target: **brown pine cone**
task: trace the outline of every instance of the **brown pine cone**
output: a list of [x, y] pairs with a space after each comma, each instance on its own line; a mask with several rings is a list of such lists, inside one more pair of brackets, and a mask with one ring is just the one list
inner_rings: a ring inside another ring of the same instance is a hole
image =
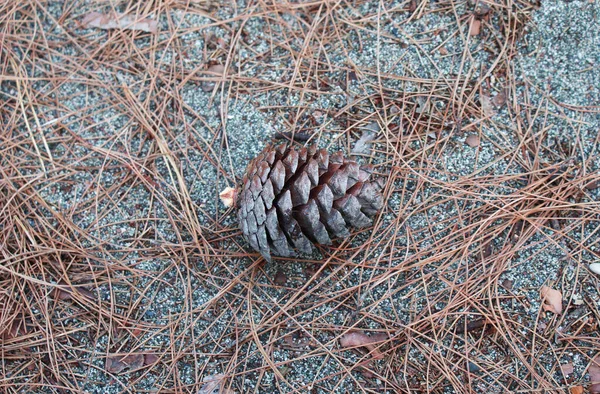
[[383, 206], [380, 181], [370, 180], [372, 169], [370, 165], [362, 166], [351, 160], [345, 159], [340, 151], [331, 155], [324, 149], [318, 150], [315, 145], [299, 149], [282, 144], [277, 146], [269, 145], [248, 164], [237, 199], [239, 224], [246, 241], [267, 260], [271, 261], [271, 255], [294, 256], [296, 249], [304, 253], [312, 253], [312, 243], [331, 244], [331, 238], [349, 236], [348, 227], [365, 227], [372, 224], [372, 218]]

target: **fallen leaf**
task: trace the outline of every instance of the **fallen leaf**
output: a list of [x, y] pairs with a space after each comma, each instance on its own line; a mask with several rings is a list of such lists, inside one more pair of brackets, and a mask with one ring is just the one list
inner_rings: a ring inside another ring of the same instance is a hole
[[469, 332], [479, 329], [483, 327], [488, 323], [487, 319], [483, 318], [480, 319], [468, 322], [466, 326], [466, 331]]
[[495, 95], [491, 100], [491, 102], [496, 108], [500, 108], [501, 107], [505, 104], [507, 100], [506, 93], [506, 89], [503, 89]]
[[144, 361], [145, 359], [144, 355], [140, 353], [135, 353], [137, 354], [133, 354], [126, 356], [123, 360], [123, 361], [131, 370], [135, 370], [140, 368], [144, 365]]
[[158, 355], [151, 353], [144, 355], [144, 365], [148, 365], [155, 364], [159, 359]]
[[224, 75], [225, 71], [225, 66], [224, 66], [220, 64], [212, 64], [207, 70], [208, 72], [213, 73], [219, 76], [220, 76]]
[[370, 337], [363, 332], [359, 331], [353, 331], [346, 334], [340, 338], [340, 345], [345, 348], [350, 347], [366, 347], [372, 354], [374, 359], [382, 359], [383, 356], [373, 343], [381, 342], [387, 339], [387, 334], [382, 340], [381, 336], [375, 337]]
[[111, 373], [118, 374], [127, 367], [126, 366], [121, 360], [121, 356], [108, 356], [105, 363], [105, 368], [107, 372]]
[[583, 394], [584, 392], [583, 386], [579, 385], [580, 386], [574, 386], [569, 389], [570, 394]]
[[227, 187], [222, 191], [220, 192], [219, 196], [224, 206], [228, 208], [234, 206], [235, 203], [237, 198], [237, 189], [231, 187]]
[[562, 372], [564, 376], [570, 375], [574, 372], [574, 368], [572, 363], [568, 363], [566, 364], [561, 364], [560, 367]]
[[363, 131], [362, 135], [356, 143], [353, 149], [352, 148], [352, 153], [357, 154], [369, 153], [371, 143], [375, 139], [376, 135], [375, 133], [367, 131]]
[[491, 99], [487, 96], [481, 93], [480, 98], [480, 102], [484, 115], [488, 117], [491, 117], [495, 115], [495, 112], [492, 105]]
[[235, 394], [235, 391], [230, 390], [223, 387], [225, 382], [224, 381], [224, 374], [216, 374], [214, 375], [208, 376], [203, 379], [203, 385], [200, 389], [197, 394]]
[[600, 188], [600, 181], [598, 180], [593, 180], [584, 186], [586, 190], [594, 190]]
[[407, 10], [411, 13], [413, 13], [417, 8], [417, 0], [410, 0], [409, 4], [408, 5]]
[[506, 289], [510, 291], [513, 287], [513, 281], [508, 279], [506, 279], [502, 282], [502, 286]]
[[539, 323], [537, 327], [538, 328], [538, 332], [543, 333], [546, 328], [547, 328], [547, 324], [543, 321]]
[[597, 355], [592, 362], [588, 370], [589, 376], [592, 383], [589, 388], [590, 393], [600, 393], [600, 355]]
[[91, 300], [96, 300], [94, 293], [82, 287], [77, 287], [73, 285], [69, 286], [66, 282], [62, 280], [58, 283], [60, 287], [57, 287], [55, 291], [56, 297], [61, 300], [68, 300], [73, 298], [73, 288], [75, 292]]
[[1, 336], [7, 339], [13, 339], [26, 334], [26, 325], [24, 320], [19, 314], [11, 323], [5, 322], [6, 326], [0, 326], [0, 332]]
[[135, 370], [141, 368], [144, 364], [144, 355], [140, 353], [137, 353], [124, 356], [120, 355], [115, 355], [107, 357], [105, 365], [106, 370], [111, 373], [118, 374], [128, 367], [131, 370]]
[[540, 291], [541, 296], [544, 303], [542, 306], [545, 311], [549, 311], [556, 314], [562, 314], [562, 295], [560, 291], [551, 288], [547, 286], [543, 286]]
[[130, 331], [133, 336], [138, 337], [139, 337], [140, 333], [141, 335], [143, 331], [142, 328], [136, 327], [134, 328], [132, 328], [131, 331]]
[[472, 37], [473, 36], [479, 35], [481, 27], [481, 20], [475, 18], [471, 18], [471, 21], [469, 33]]
[[309, 278], [313, 277], [319, 270], [319, 268], [317, 264], [312, 264], [314, 265], [305, 265], [303, 270], [306, 277]]
[[473, 147], [478, 147], [480, 144], [480, 139], [478, 135], [470, 135], [466, 138], [465, 142], [468, 146]]
[[91, 12], [84, 17], [82, 24], [88, 27], [93, 27], [103, 29], [114, 29], [137, 30], [152, 33], [157, 33], [157, 21], [147, 18], [141, 18], [134, 15], [117, 13], [107, 14], [102, 14], [98, 12]]
[[277, 285], [281, 286], [285, 285], [287, 281], [287, 277], [286, 275], [283, 271], [279, 270], [278, 270], [275, 275], [274, 282]]
[[490, 12], [491, 11], [491, 7], [487, 4], [483, 2], [478, 2], [478, 3], [474, 11], [474, 14], [477, 19], [480, 19], [486, 17]]

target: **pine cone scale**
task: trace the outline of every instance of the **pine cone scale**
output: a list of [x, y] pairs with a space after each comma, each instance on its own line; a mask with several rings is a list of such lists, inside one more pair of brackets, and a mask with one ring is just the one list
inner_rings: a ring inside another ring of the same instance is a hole
[[325, 224], [329, 232], [336, 237], [345, 237], [349, 235], [346, 222], [338, 210], [337, 210], [332, 207], [328, 213], [322, 215], [325, 220]]
[[272, 208], [275, 197], [274, 190], [271, 179], [268, 179], [264, 184], [263, 189], [261, 193], [261, 197], [264, 203], [267, 210], [269, 210]]
[[284, 186], [285, 182], [285, 167], [281, 161], [277, 161], [273, 168], [270, 179], [271, 179], [273, 185], [274, 191], [276, 194], [280, 193]]

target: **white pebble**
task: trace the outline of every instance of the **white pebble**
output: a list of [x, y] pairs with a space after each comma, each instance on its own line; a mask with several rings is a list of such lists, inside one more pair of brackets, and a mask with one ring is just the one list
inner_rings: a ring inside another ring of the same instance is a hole
[[595, 273], [599, 275], [600, 275], [600, 263], [591, 263], [589, 266], [590, 270]]

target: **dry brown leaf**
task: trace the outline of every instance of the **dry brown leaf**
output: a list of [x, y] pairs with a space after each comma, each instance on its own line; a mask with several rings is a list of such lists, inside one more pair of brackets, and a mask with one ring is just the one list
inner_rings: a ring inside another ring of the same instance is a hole
[[224, 388], [224, 374], [216, 374], [214, 375], [208, 376], [203, 379], [203, 385], [198, 392], [198, 394], [235, 394], [235, 391]]
[[56, 297], [61, 300], [68, 300], [73, 298], [73, 288], [75, 292], [91, 300], [96, 300], [94, 293], [82, 287], [69, 286], [66, 282], [61, 280], [58, 284], [62, 287], [57, 287], [55, 291]]
[[569, 392], [571, 393], [569, 394], [582, 394], [584, 393], [584, 389], [583, 386], [579, 385], [578, 386], [574, 386], [570, 388]]
[[110, 373], [118, 374], [119, 373], [126, 368], [126, 366], [121, 360], [121, 356], [109, 356], [106, 360], [105, 367], [106, 371]]
[[149, 365], [154, 364], [159, 360], [159, 356], [153, 353], [149, 353], [144, 355], [144, 365]]
[[122, 360], [131, 370], [135, 370], [141, 368], [144, 364], [145, 356], [141, 353], [135, 353], [137, 354], [132, 354], [127, 356]]
[[487, 95], [481, 94], [480, 97], [480, 102], [484, 115], [488, 117], [491, 117], [495, 115], [495, 112], [492, 105], [491, 99]]
[[478, 19], [485, 18], [491, 11], [491, 7], [487, 4], [483, 2], [476, 2], [478, 3], [474, 11], [474, 14], [477, 20]]
[[407, 10], [411, 13], [413, 13], [417, 8], [417, 1], [415, 0], [410, 0]]
[[376, 332], [378, 333], [371, 334], [370, 338], [371, 338], [373, 342], [384, 342], [388, 340], [389, 338], [388, 334], [384, 332]]
[[125, 356], [119, 355], [108, 356], [106, 360], [105, 367], [108, 372], [112, 373], [117, 374], [121, 373], [124, 369], [128, 368], [131, 370], [135, 370], [141, 368], [144, 364], [144, 355], [140, 353], [136, 353]]
[[507, 290], [512, 290], [514, 283], [512, 280], [506, 279], [502, 282], [502, 286]]
[[545, 302], [542, 306], [545, 311], [549, 311], [556, 314], [562, 314], [562, 295], [560, 291], [551, 288], [547, 286], [543, 286], [540, 291], [541, 298]]
[[572, 363], [568, 363], [566, 364], [561, 364], [560, 367], [563, 374], [565, 376], [571, 375], [574, 371], [574, 367]]
[[24, 320], [21, 316], [17, 316], [13, 321], [9, 323], [5, 326], [0, 326], [0, 337], [3, 337], [7, 339], [13, 339], [23, 335], [27, 334], [27, 328]]
[[466, 332], [470, 332], [484, 327], [488, 322], [489, 321], [485, 318], [481, 318], [473, 321], [469, 321], [466, 326]]
[[346, 334], [340, 338], [340, 345], [343, 347], [366, 347], [372, 354], [374, 359], [381, 359], [384, 357], [381, 353], [376, 347], [373, 343], [381, 342], [387, 339], [387, 335], [382, 339], [381, 334], [376, 337], [370, 337], [363, 332], [359, 331], [354, 331]]
[[473, 18], [471, 18], [471, 21], [469, 33], [472, 37], [473, 36], [479, 35], [481, 27], [481, 20]]
[[298, 346], [297, 345], [294, 341], [294, 339], [292, 335], [290, 334], [283, 336], [283, 340], [286, 345], [294, 347], [294, 346]]
[[225, 66], [224, 66], [220, 64], [214, 64], [209, 67], [207, 71], [211, 73], [218, 74], [216, 75], [222, 76], [225, 72]]
[[600, 188], [600, 181], [598, 180], [593, 180], [585, 185], [584, 188], [587, 190], [594, 190]]
[[275, 273], [274, 283], [279, 286], [283, 286], [286, 284], [287, 280], [287, 276], [283, 271], [279, 270]]
[[597, 355], [592, 362], [588, 369], [588, 373], [590, 377], [590, 380], [592, 383], [589, 388], [590, 393], [600, 393], [600, 355]]
[[135, 30], [153, 33], [157, 33], [157, 21], [147, 18], [141, 18], [138, 16], [127, 14], [116, 13], [110, 14], [102, 14], [98, 12], [91, 12], [84, 17], [82, 24], [88, 27], [93, 27], [103, 29], [118, 29]]
[[470, 135], [466, 138], [465, 142], [468, 146], [473, 147], [478, 147], [480, 144], [480, 139], [478, 135]]
[[497, 108], [503, 107], [507, 100], [506, 91], [506, 89], [503, 89], [495, 95], [491, 100], [492, 104]]

